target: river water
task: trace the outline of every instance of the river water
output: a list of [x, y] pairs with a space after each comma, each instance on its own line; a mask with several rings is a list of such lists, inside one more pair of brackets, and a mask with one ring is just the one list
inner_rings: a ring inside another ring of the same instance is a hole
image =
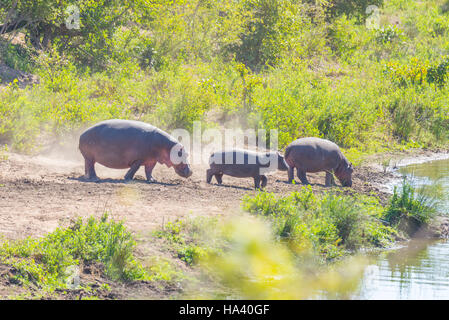
[[[385, 251], [379, 254], [373, 254], [370, 258], [371, 264], [367, 266], [358, 291], [353, 298], [358, 299], [449, 299], [449, 241], [421, 240], [416, 239], [409, 242], [406, 246], [391, 250]], [[410, 177], [419, 185], [433, 185], [438, 184], [445, 194], [449, 194], [449, 159], [412, 165], [399, 169], [401, 173]], [[446, 199], [439, 207], [442, 213], [449, 213], [449, 200]]]

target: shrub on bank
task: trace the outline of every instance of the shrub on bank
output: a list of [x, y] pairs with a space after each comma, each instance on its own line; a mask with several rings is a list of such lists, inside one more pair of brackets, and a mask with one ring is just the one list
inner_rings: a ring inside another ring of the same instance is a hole
[[[99, 220], [90, 217], [87, 221], [78, 220], [68, 228], [59, 228], [45, 236], [37, 239], [30, 238], [16, 241], [4, 241], [0, 243], [0, 263], [11, 267], [13, 271], [10, 281], [24, 285], [32, 285], [45, 291], [52, 291], [56, 289], [67, 289], [74, 285], [68, 281], [74, 270], [79, 270], [82, 265], [98, 264], [108, 278], [114, 280], [125, 281], [160, 279], [159, 275], [154, 273], [156, 266], [147, 271], [136, 259], [134, 255], [136, 243], [130, 232], [126, 230], [123, 224], [108, 220], [106, 214]], [[88, 290], [88, 283], [78, 283], [81, 287]]]
[[379, 219], [383, 210], [374, 198], [358, 196], [347, 196], [329, 193], [321, 196], [314, 195], [310, 188], [305, 188], [300, 192], [294, 192], [290, 195], [285, 197], [278, 197], [270, 193], [260, 192], [255, 197], [245, 196], [243, 204], [243, 208], [248, 212], [266, 217], [273, 225], [274, 234], [290, 244], [300, 252], [307, 249], [311, 249], [326, 259], [331, 259], [341, 256], [344, 250], [353, 250], [365, 246], [384, 246], [390, 243], [395, 231], [383, 225]]
[[411, 183], [404, 179], [403, 183], [399, 188], [395, 187], [394, 191], [384, 217], [392, 226], [396, 227], [405, 232], [410, 236], [412, 236], [420, 229], [427, 226], [431, 221], [433, 217], [437, 214], [437, 201], [433, 195], [428, 193], [423, 189], [420, 190], [414, 187]]

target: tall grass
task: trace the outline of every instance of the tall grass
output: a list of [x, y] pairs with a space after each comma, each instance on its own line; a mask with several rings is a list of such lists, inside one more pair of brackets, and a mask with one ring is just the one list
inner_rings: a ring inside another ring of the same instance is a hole
[[395, 187], [388, 207], [385, 213], [385, 218], [392, 226], [397, 226], [410, 235], [412, 235], [421, 227], [429, 224], [433, 217], [437, 214], [438, 200], [433, 192], [428, 192], [431, 190], [427, 187], [418, 188], [410, 183], [405, 177], [400, 187]]
[[273, 226], [274, 234], [289, 243], [300, 252], [304, 250], [312, 249], [324, 259], [333, 259], [342, 255], [345, 250], [353, 250], [365, 246], [383, 246], [389, 244], [395, 231], [385, 226], [378, 220], [382, 215], [383, 209], [374, 198], [346, 196], [332, 193], [317, 197], [310, 189], [305, 188], [300, 192], [295, 192], [288, 196], [279, 198], [273, 194], [261, 192], [254, 197], [246, 196], [243, 203], [243, 208], [248, 212], [266, 217]]

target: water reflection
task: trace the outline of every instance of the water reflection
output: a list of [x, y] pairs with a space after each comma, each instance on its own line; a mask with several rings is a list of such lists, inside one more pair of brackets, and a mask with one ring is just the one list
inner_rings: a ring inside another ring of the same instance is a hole
[[438, 160], [425, 163], [411, 165], [404, 167], [400, 168], [399, 172], [406, 174], [413, 174], [417, 177], [420, 177], [425, 179], [436, 180], [443, 179], [449, 183], [449, 158], [444, 160]]
[[424, 187], [426, 192], [432, 193], [435, 198], [439, 199], [438, 211], [446, 215], [449, 211], [449, 159], [444, 160], [439, 160], [426, 163], [412, 165], [401, 168], [399, 171], [411, 180], [413, 184], [419, 187]]
[[377, 262], [369, 266], [365, 271], [364, 279], [362, 280], [360, 293], [353, 298], [359, 299], [449, 299], [449, 243], [441, 241], [437, 242], [432, 242], [425, 240], [412, 240], [408, 246], [400, 249], [385, 253], [377, 257]]

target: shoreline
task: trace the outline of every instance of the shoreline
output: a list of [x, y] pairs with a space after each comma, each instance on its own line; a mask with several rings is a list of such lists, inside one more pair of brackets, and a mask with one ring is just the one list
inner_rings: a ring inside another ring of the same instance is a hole
[[[370, 183], [373, 188], [377, 190], [378, 196], [382, 203], [386, 204], [387, 199], [393, 194], [393, 186], [397, 185], [402, 180], [404, 175], [400, 173], [398, 169], [407, 166], [449, 159], [449, 149], [435, 150], [413, 149], [414, 150], [396, 153], [380, 153], [367, 158], [366, 163], [361, 165], [360, 169], [366, 171], [365, 175], [369, 175], [371, 179]], [[415, 238], [449, 239], [449, 216], [438, 214], [429, 225], [419, 231], [412, 237], [406, 240], [404, 238], [398, 242], [407, 242]], [[387, 168], [381, 164], [386, 160], [390, 162]]]
[[[380, 153], [368, 156], [358, 168], [362, 173], [362, 175], [368, 175], [376, 181], [369, 181], [371, 185], [384, 193], [392, 194], [392, 190], [391, 185], [398, 182], [403, 176], [398, 169], [406, 166], [425, 163], [435, 161], [445, 160], [449, 159], [449, 149], [436, 150], [416, 149], [399, 152], [392, 152]], [[382, 164], [388, 160], [388, 166]]]

